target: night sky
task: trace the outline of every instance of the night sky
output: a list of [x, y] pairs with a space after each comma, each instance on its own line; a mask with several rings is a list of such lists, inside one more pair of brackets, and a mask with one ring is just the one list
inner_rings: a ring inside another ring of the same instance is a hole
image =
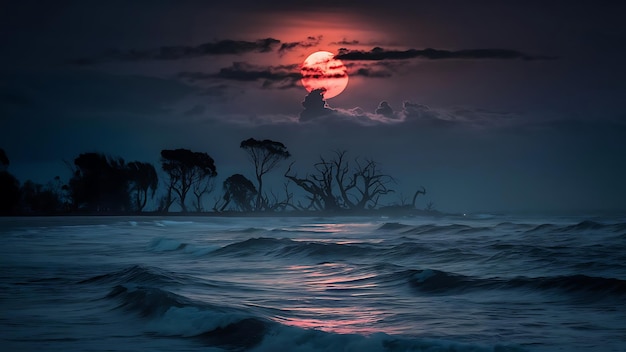
[[[320, 155], [331, 155], [334, 150], [348, 150], [348, 155], [379, 160], [383, 171], [396, 177], [396, 193], [385, 199], [390, 204], [409, 197], [422, 185], [428, 194], [417, 203], [420, 208], [431, 200], [437, 210], [453, 212], [561, 212], [626, 211], [626, 71], [623, 67], [626, 55], [626, 3], [619, 1], [287, 1], [22, 1], [3, 1], [0, 12], [0, 144], [12, 162], [8, 170], [22, 182], [31, 179], [42, 184], [56, 176], [70, 178], [69, 163], [82, 152], [100, 152], [130, 160], [148, 161], [158, 166], [160, 149], [185, 148], [209, 153], [216, 161], [219, 183], [235, 172], [253, 178], [255, 172], [238, 144], [249, 137], [282, 141], [292, 154], [293, 167], [303, 177]], [[327, 101], [327, 107], [303, 114], [306, 91], [300, 81], [300, 65], [309, 54], [319, 50], [330, 51], [348, 67], [349, 84], [341, 94]], [[279, 189], [284, 180], [281, 176], [288, 163], [270, 175]]]

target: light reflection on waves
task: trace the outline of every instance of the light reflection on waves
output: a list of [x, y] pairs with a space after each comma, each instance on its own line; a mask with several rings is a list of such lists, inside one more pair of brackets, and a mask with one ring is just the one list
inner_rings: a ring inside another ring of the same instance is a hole
[[341, 290], [345, 291], [354, 290], [360, 290], [378, 287], [374, 282], [367, 283], [366, 279], [374, 279], [377, 275], [373, 273], [360, 273], [351, 266], [340, 263], [325, 263], [318, 265], [295, 265], [287, 267], [287, 269], [303, 276], [301, 282], [305, 290], [312, 292], [335, 290]]
[[[384, 307], [383, 301], [387, 300], [389, 296], [382, 292], [376, 281], [378, 276], [373, 270], [363, 270], [344, 263], [324, 263], [315, 265], [293, 265], [287, 266], [281, 270], [281, 279], [277, 281], [275, 277], [270, 277], [259, 282], [267, 286], [270, 291], [273, 286], [281, 285], [280, 291], [283, 296], [278, 307], [274, 301], [255, 300], [254, 305], [275, 310], [270, 319], [284, 324], [308, 329], [313, 328], [331, 332], [369, 334], [377, 332], [385, 332], [390, 334], [399, 333], [404, 329], [390, 325], [381, 328], [380, 322], [391, 318], [394, 314]], [[291, 296], [285, 300], [284, 293], [285, 288], [292, 292]]]

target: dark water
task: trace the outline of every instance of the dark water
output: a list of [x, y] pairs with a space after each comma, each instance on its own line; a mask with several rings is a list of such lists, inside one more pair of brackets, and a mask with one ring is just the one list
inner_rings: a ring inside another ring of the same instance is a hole
[[626, 351], [626, 220], [613, 218], [530, 218], [493, 216], [477, 218], [217, 218], [213, 217], [173, 218], [125, 218], [0, 218], [0, 348], [9, 351]]

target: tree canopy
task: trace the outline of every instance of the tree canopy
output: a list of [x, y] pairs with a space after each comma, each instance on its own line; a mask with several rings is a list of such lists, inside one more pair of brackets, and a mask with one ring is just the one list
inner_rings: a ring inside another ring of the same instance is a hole
[[243, 175], [239, 174], [233, 174], [226, 179], [223, 183], [223, 188], [224, 192], [223, 199], [225, 201], [220, 210], [221, 211], [225, 210], [232, 200], [238, 210], [247, 212], [253, 210], [253, 206], [254, 196], [258, 193], [253, 183]]
[[74, 161], [74, 175], [69, 182], [69, 187], [74, 209], [78, 210], [99, 211], [124, 211], [130, 210], [130, 200], [128, 192], [128, 175], [125, 162], [122, 158], [112, 158], [100, 153], [91, 152], [80, 154]]
[[146, 205], [149, 193], [151, 197], [153, 197], [158, 186], [158, 176], [154, 167], [152, 164], [137, 161], [127, 164], [130, 186], [130, 190], [134, 195], [133, 204], [136, 211], [142, 211]]
[[196, 207], [200, 207], [200, 199], [202, 195], [208, 192], [210, 188], [208, 184], [213, 177], [217, 176], [216, 166], [213, 159], [206, 153], [200, 152], [196, 152], [186, 149], [182, 149], [168, 150], [166, 149], [161, 151], [161, 158], [162, 168], [169, 176], [168, 190], [169, 194], [173, 191], [177, 197], [177, 201], [184, 213], [188, 211], [186, 200], [189, 191], [193, 188], [197, 191], [196, 195], [198, 203]]
[[255, 210], [259, 211], [265, 209], [266, 205], [263, 202], [263, 176], [275, 168], [279, 162], [290, 157], [291, 155], [286, 146], [282, 143], [267, 139], [263, 140], [257, 140], [253, 138], [250, 138], [241, 142], [240, 148], [244, 149], [248, 154], [255, 167], [255, 174], [258, 186], [258, 191], [255, 206]]

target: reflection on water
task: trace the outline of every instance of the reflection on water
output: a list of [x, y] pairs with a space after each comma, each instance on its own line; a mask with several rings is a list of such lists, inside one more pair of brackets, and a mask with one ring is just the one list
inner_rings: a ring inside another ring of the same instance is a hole
[[[378, 285], [372, 280], [376, 275], [370, 272], [361, 272], [353, 266], [341, 263], [323, 263], [316, 265], [292, 265], [286, 267], [291, 285], [296, 286], [300, 290], [302, 299], [293, 299], [288, 306], [283, 306], [282, 310], [288, 314], [275, 316], [274, 320], [281, 323], [302, 328], [311, 328], [338, 333], [348, 333], [369, 334], [381, 331], [379, 324], [389, 313], [373, 304], [371, 300], [363, 300], [363, 305], [354, 305], [354, 298], [360, 296], [380, 296], [380, 292], [376, 292]], [[388, 333], [394, 333], [393, 329], [389, 329]]]
[[[382, 331], [376, 325], [379, 322], [384, 319], [386, 313], [382, 310], [369, 307], [339, 306], [327, 307], [312, 306], [308, 307], [295, 307], [290, 310], [292, 315], [291, 317], [276, 316], [275, 321], [285, 324], [307, 329], [317, 329], [329, 332], [352, 334], [370, 334]], [[393, 331], [383, 331], [387, 333], [393, 333]]]

